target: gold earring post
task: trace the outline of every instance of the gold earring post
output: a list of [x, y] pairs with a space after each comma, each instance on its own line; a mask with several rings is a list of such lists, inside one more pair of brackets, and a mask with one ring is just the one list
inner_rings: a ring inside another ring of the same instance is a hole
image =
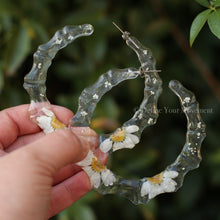
[[115, 27], [121, 32], [124, 34], [125, 32], [114, 22], [112, 22]]

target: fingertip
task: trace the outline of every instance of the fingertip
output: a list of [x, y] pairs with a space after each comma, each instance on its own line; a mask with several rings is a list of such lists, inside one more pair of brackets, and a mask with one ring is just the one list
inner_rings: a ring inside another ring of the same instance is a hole
[[88, 127], [72, 127], [71, 129], [78, 137], [82, 138], [88, 142], [90, 146], [90, 148], [92, 151], [96, 151], [95, 150], [98, 146], [98, 136], [96, 132], [90, 128]]
[[80, 161], [86, 157], [90, 148], [89, 143], [83, 138], [75, 134], [72, 130], [73, 129], [65, 128], [64, 129], [60, 129], [50, 134], [56, 136], [56, 132], [59, 135], [61, 139], [65, 139], [61, 142], [63, 142], [63, 145], [61, 146], [65, 147], [66, 146], [67, 148], [72, 147], [71, 152], [74, 153], [73, 161], [74, 163]]
[[81, 136], [75, 134], [73, 130], [72, 132], [72, 129], [70, 129], [72, 134], [81, 142], [81, 147], [82, 147], [81, 151], [81, 155], [79, 161], [83, 160], [87, 155], [91, 147], [91, 143], [85, 138]]
[[87, 141], [79, 137], [75, 134], [69, 129], [60, 129], [47, 135], [32, 143], [27, 145], [23, 150], [31, 152], [32, 158], [35, 158], [41, 165], [44, 169], [46, 167], [52, 176], [61, 168], [69, 164], [79, 162], [85, 158], [89, 150], [89, 145]]
[[101, 163], [106, 164], [108, 159], [109, 153], [105, 153], [100, 150], [100, 148], [97, 148], [95, 151], [96, 158], [97, 157], [100, 161]]
[[70, 110], [64, 107], [56, 105], [52, 105], [52, 109], [57, 118], [61, 120], [65, 125], [69, 125], [68, 124], [70, 120], [74, 115], [74, 113]]
[[73, 132], [81, 136], [92, 136], [97, 137], [97, 133], [89, 127], [72, 127], [72, 131], [75, 131]]

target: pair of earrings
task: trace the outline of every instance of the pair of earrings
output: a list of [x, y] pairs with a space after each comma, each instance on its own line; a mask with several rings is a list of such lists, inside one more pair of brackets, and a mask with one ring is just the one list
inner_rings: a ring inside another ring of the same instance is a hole
[[[93, 187], [102, 194], [117, 193], [129, 199], [135, 204], [146, 203], [151, 199], [160, 194], [168, 192], [174, 192], [182, 186], [183, 180], [187, 172], [198, 167], [201, 160], [200, 150], [201, 144], [206, 135], [205, 132], [205, 125], [199, 113], [199, 105], [195, 98], [194, 94], [182, 86], [180, 82], [173, 80], [169, 84], [170, 89], [179, 97], [181, 105], [187, 119], [187, 125], [186, 142], [181, 152], [173, 163], [166, 167], [164, 171], [152, 177], [133, 180], [125, 179], [113, 173], [106, 165], [102, 164], [91, 150], [85, 159], [77, 163], [87, 174]], [[131, 36], [129, 32], [123, 31], [114, 23], [122, 33], [122, 37], [126, 43], [137, 55], [141, 65], [139, 68], [112, 69], [100, 76], [98, 80], [91, 86], [83, 90], [79, 98], [79, 102], [78, 109], [74, 117], [70, 121], [70, 126], [81, 127], [89, 127], [91, 122], [91, 118], [97, 104], [105, 93], [124, 80], [134, 79], [140, 76], [144, 78], [145, 87], [143, 100], [140, 106], [131, 119], [126, 122], [112, 134], [105, 135], [103, 134], [99, 135], [99, 146], [101, 151], [111, 153], [124, 148], [132, 149], [140, 140], [142, 132], [145, 128], [156, 123], [158, 117], [157, 102], [162, 90], [162, 82], [156, 69], [156, 63], [151, 51], [140, 43], [135, 37]], [[89, 24], [76, 26], [66, 26], [61, 30], [57, 31], [51, 40], [45, 44], [39, 46], [38, 50], [34, 55], [34, 61], [31, 71], [24, 77], [24, 87], [30, 96], [31, 102], [29, 111], [31, 119], [40, 126], [45, 133], [49, 133], [66, 126], [58, 120], [51, 109], [50, 104], [46, 96], [46, 84], [47, 70], [51, 64], [52, 60], [58, 51], [66, 46], [77, 38], [83, 36], [90, 36], [93, 32], [93, 27]]]

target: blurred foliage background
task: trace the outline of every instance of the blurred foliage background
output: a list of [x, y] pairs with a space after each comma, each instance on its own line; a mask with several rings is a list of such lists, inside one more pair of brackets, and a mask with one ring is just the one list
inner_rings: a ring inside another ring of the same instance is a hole
[[[37, 46], [48, 41], [56, 31], [66, 25], [91, 23], [96, 30], [92, 36], [78, 39], [72, 44], [58, 53], [48, 73], [48, 98], [54, 104], [65, 106], [75, 112], [77, 107], [77, 100], [82, 90], [93, 83], [103, 73], [112, 68], [140, 67], [135, 53], [128, 48], [121, 37], [121, 33], [112, 25], [112, 21], [116, 22], [121, 28], [130, 32], [135, 36], [145, 45], [151, 49], [157, 61], [157, 68], [162, 71], [160, 75], [163, 81], [163, 92], [159, 100], [160, 116], [156, 125], [144, 131], [141, 143], [132, 151], [126, 150], [117, 152], [109, 159], [109, 165], [114, 172], [128, 178], [140, 178], [158, 173], [175, 160], [185, 142], [186, 122], [184, 114], [179, 112], [180, 107], [178, 99], [168, 88], [168, 84], [171, 79], [177, 79], [195, 93], [203, 111], [202, 116], [207, 125], [207, 136], [202, 147], [203, 160], [199, 169], [193, 171], [186, 176], [183, 187], [176, 193], [160, 195], [147, 204], [135, 206], [129, 201], [116, 195], [102, 196], [93, 191], [69, 208], [53, 218], [55, 220], [97, 220], [124, 219], [129, 220], [184, 219], [220, 219], [220, 202], [219, 198], [220, 188], [220, 139], [219, 135], [220, 105], [220, 67], [219, 62], [220, 40], [215, 37], [205, 25], [191, 49], [188, 42], [190, 27], [195, 16], [204, 9], [196, 1], [188, 0], [183, 1], [169, 0], [105, 0], [7, 0], [0, 0], [0, 110], [29, 102], [29, 98], [22, 86], [24, 77], [32, 67], [32, 54], [37, 50]], [[138, 107], [143, 97], [143, 79], [127, 81], [115, 88], [102, 99], [95, 112], [93, 124], [97, 130], [105, 132], [113, 131], [119, 125], [130, 118]]]

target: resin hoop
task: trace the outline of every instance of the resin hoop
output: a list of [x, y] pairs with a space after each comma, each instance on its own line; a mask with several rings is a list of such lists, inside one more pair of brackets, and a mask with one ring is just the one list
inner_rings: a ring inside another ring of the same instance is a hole
[[[146, 203], [157, 195], [166, 192], [173, 192], [181, 187], [185, 174], [191, 170], [197, 168], [201, 160], [200, 150], [201, 144], [205, 136], [205, 125], [200, 116], [198, 104], [193, 93], [186, 89], [177, 81], [171, 81], [169, 85], [171, 89], [179, 98], [188, 123], [187, 128], [186, 142], [181, 153], [177, 158], [175, 162], [170, 165], [162, 172], [151, 178], [144, 178], [137, 180], [128, 180], [116, 175], [97, 159], [94, 153], [90, 150], [86, 158], [77, 164], [88, 174], [92, 186], [98, 191], [103, 194], [111, 193], [117, 193], [127, 198], [136, 204], [142, 203]], [[100, 76], [96, 83], [82, 92], [79, 98], [79, 106], [77, 112], [70, 122], [70, 126], [78, 126], [85, 127], [90, 126], [91, 118], [97, 104], [103, 95], [124, 80], [133, 79], [139, 76], [145, 77], [144, 98], [139, 108], [131, 119], [126, 122], [112, 134], [99, 136], [100, 147], [101, 151], [110, 153], [125, 148], [132, 149], [139, 141], [143, 130], [148, 126], [155, 124], [158, 117], [157, 105], [157, 101], [162, 90], [162, 82], [157, 72], [155, 65], [156, 63], [150, 50], [146, 48], [135, 38], [128, 33], [122, 31], [122, 37], [130, 48], [135, 51], [141, 64], [140, 68], [113, 69]], [[68, 26], [57, 32], [49, 42], [40, 46], [34, 56], [34, 63], [30, 72], [25, 76], [24, 83], [24, 87], [30, 95], [31, 103], [29, 111], [31, 119], [41, 127], [45, 133], [49, 133], [66, 126], [63, 123], [57, 120], [55, 115], [50, 108], [50, 104], [46, 97], [46, 88], [45, 83], [48, 69], [52, 60], [58, 51], [69, 44], [78, 37], [91, 35], [93, 31], [93, 27], [88, 24], [76, 26]]]

